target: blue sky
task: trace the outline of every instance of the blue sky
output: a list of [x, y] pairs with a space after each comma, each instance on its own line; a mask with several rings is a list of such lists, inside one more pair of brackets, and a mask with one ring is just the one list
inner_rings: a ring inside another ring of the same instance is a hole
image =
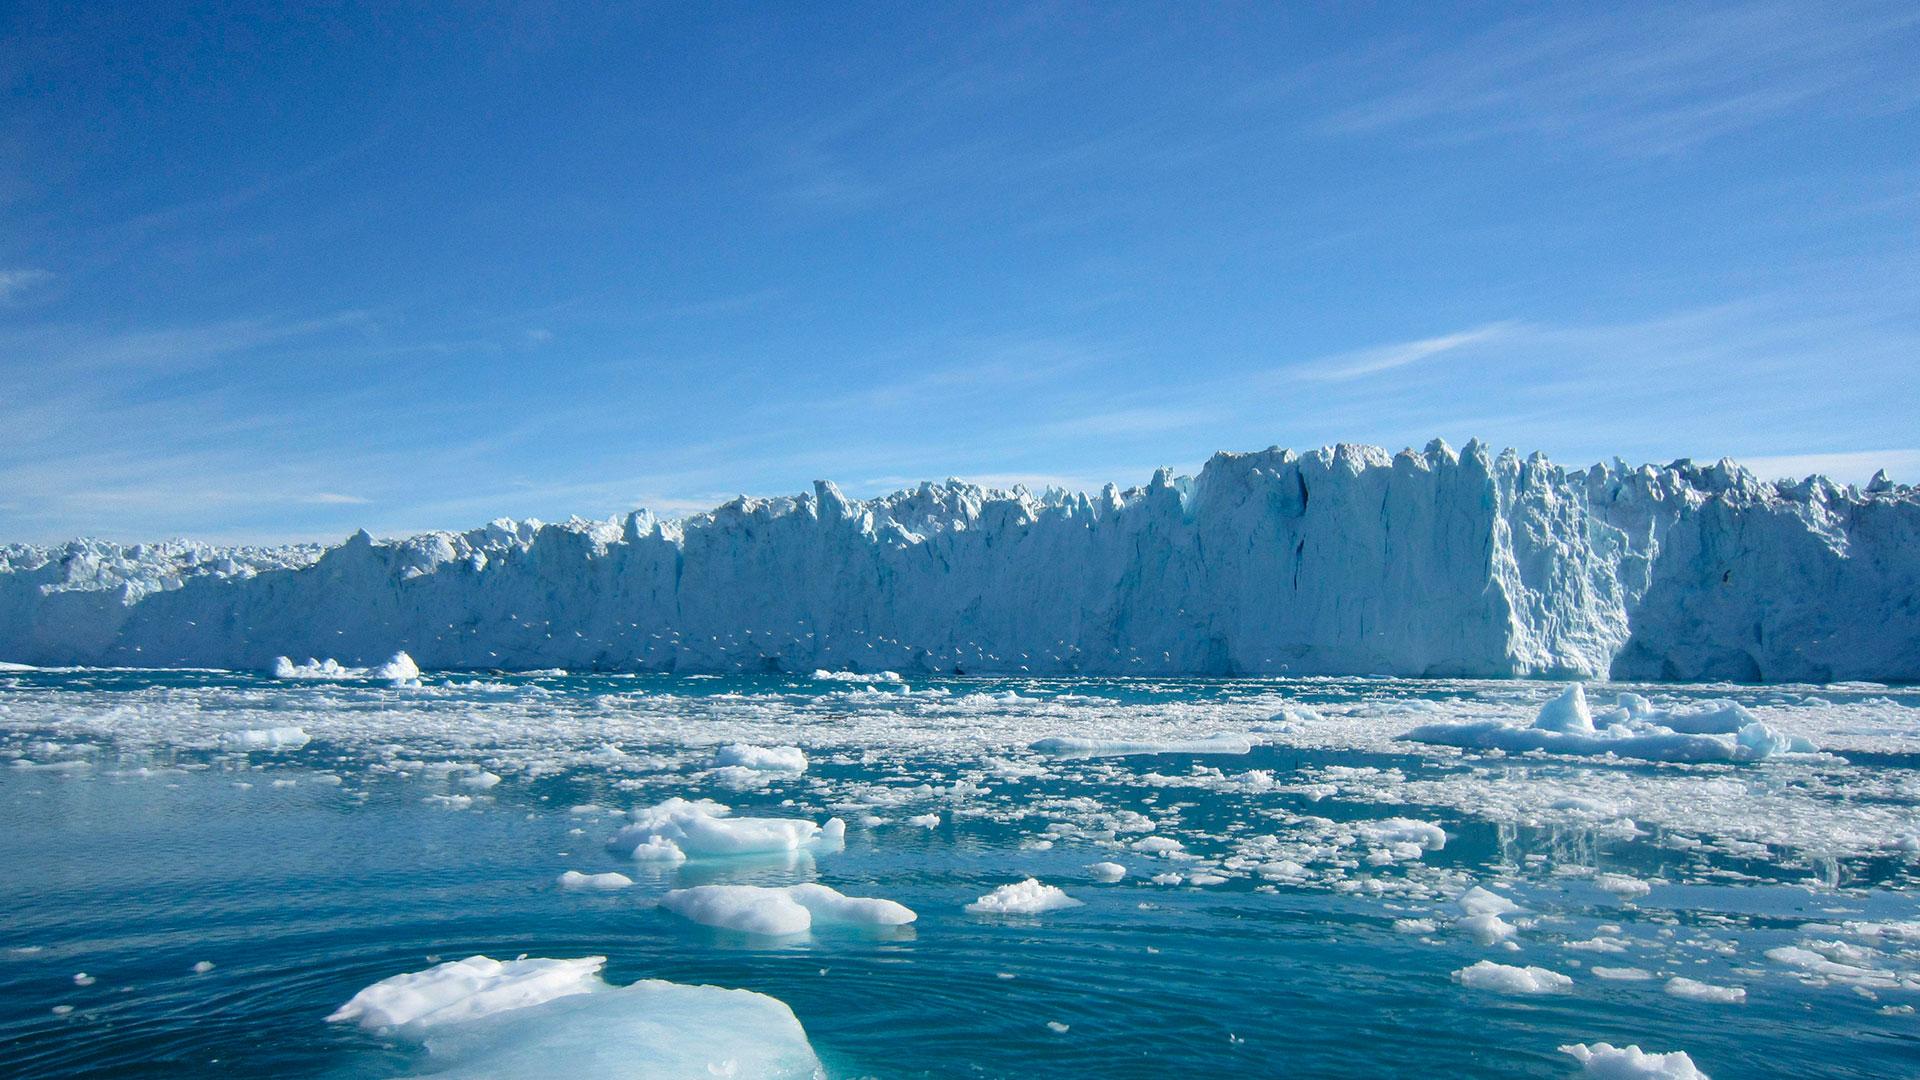
[[1770, 473], [1920, 474], [1920, 11], [1909, 4], [1128, 6], [1018, 5], [638, 5], [619, 15], [548, 6], [335, 4], [303, 15], [152, 5], [25, 4], [0, 12], [0, 539], [203, 537], [264, 540], [469, 526], [497, 516], [605, 516], [641, 504], [674, 513], [832, 478], [859, 495], [951, 474], [1006, 485], [1141, 483], [1161, 463], [1191, 471], [1216, 449], [1484, 439], [1576, 463], [1740, 456]]

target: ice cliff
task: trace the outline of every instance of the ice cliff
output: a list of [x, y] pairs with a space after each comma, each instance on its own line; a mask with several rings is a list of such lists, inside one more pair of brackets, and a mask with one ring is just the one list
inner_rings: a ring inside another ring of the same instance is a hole
[[861, 502], [823, 481], [799, 497], [739, 500], [674, 522], [639, 511], [616, 522], [496, 522], [481, 529], [378, 542], [362, 531], [335, 548], [224, 549], [184, 543], [133, 547], [83, 540], [58, 548], [0, 547], [0, 659], [25, 663], [266, 668], [280, 655], [376, 665], [401, 649], [430, 668], [1102, 673], [1504, 675], [1763, 680], [1920, 679], [1920, 491], [1877, 479], [1863, 490], [1819, 478], [1767, 483], [1731, 462], [1632, 467], [1620, 462], [1576, 472], [1472, 443], [1458, 452], [1437, 441], [1421, 453], [1344, 445], [1303, 454], [1282, 450], [1217, 455], [1192, 479], [1161, 471], [1144, 487], [1093, 494], [988, 490], [951, 480]]

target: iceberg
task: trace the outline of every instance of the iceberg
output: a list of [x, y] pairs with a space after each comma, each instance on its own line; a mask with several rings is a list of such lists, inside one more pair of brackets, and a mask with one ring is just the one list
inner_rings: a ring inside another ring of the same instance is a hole
[[[432, 669], [779, 672], [845, 682], [851, 695], [926, 673], [1503, 676], [1813, 682], [1920, 679], [1920, 492], [1907, 485], [1763, 480], [1731, 461], [1572, 469], [1472, 442], [1459, 451], [1437, 440], [1421, 451], [1355, 446], [1217, 454], [1192, 478], [1161, 470], [1142, 486], [1089, 493], [1002, 491], [949, 480], [860, 501], [825, 480], [799, 496], [740, 499], [675, 521], [640, 511], [609, 521], [498, 521], [477, 529], [377, 541], [363, 530], [335, 547], [258, 548], [78, 541], [55, 547], [0, 545], [0, 657], [13, 664], [267, 668], [281, 657], [333, 657], [338, 668], [375, 671], [398, 649]], [[1541, 734], [1582, 738], [1577, 710]], [[320, 667], [286, 661], [296, 678]]]
[[670, 1080], [705, 1080], [716, 1075], [752, 1080], [810, 1080], [825, 1074], [792, 1010], [776, 999], [749, 991], [644, 980], [625, 986], [611, 986], [600, 976], [606, 958], [496, 960], [476, 956], [383, 980], [365, 988], [327, 1018], [417, 1042], [427, 1053], [417, 1076], [508, 1079], [561, 1076], [584, 1080], [642, 1075]]
[[1496, 720], [1439, 723], [1417, 726], [1402, 737], [1408, 740], [1473, 749], [1519, 752], [1538, 751], [1574, 756], [1612, 756], [1674, 763], [1749, 762], [1785, 754], [1818, 752], [1809, 740], [1774, 731], [1741, 705], [1730, 701], [1713, 702], [1693, 712], [1675, 713], [1652, 709], [1642, 697], [1624, 693], [1614, 708], [1597, 717], [1589, 711], [1581, 684], [1576, 683], [1542, 708], [1532, 726], [1519, 727]]
[[769, 854], [837, 848], [844, 840], [845, 824], [837, 817], [820, 824], [804, 819], [731, 817], [731, 808], [717, 802], [673, 797], [653, 806], [631, 810], [631, 823], [620, 830], [609, 842], [609, 849], [642, 861], [679, 861], [690, 858]]

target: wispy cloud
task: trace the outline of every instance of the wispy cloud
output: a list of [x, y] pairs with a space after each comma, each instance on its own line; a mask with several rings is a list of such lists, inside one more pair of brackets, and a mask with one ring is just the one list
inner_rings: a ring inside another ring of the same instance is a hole
[[1486, 343], [1512, 336], [1518, 328], [1517, 323], [1501, 322], [1444, 335], [1364, 349], [1322, 358], [1286, 368], [1288, 374], [1316, 381], [1336, 382], [1358, 379], [1411, 365], [1470, 346]]
[[1854, 3], [1811, 5], [1765, 2], [1737, 4], [1591, 8], [1583, 15], [1529, 16], [1503, 21], [1460, 42], [1430, 49], [1409, 41], [1355, 59], [1349, 75], [1364, 95], [1324, 118], [1324, 129], [1359, 135], [1400, 127], [1440, 140], [1527, 135], [1586, 142], [1633, 154], [1670, 154], [1789, 114], [1860, 115], [1909, 108], [1920, 99], [1920, 72], [1910, 59], [1919, 48], [1920, 11], [1908, 4]]
[[1744, 456], [1736, 460], [1763, 478], [1799, 478], [1814, 474], [1824, 475], [1843, 482], [1863, 483], [1883, 468], [1894, 480], [1909, 483], [1920, 481], [1920, 447], [1858, 451]]
[[25, 268], [21, 269], [0, 269], [0, 303], [10, 302], [26, 291], [50, 278], [50, 273], [38, 269]]

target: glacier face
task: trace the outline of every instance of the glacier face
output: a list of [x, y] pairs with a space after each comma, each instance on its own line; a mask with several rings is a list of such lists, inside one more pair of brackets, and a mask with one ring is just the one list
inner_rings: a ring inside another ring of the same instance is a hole
[[666, 522], [641, 511], [614, 522], [498, 522], [477, 530], [377, 542], [363, 532], [334, 548], [215, 548], [185, 543], [128, 547], [83, 540], [58, 549], [0, 546], [0, 659], [24, 663], [267, 668], [280, 654], [374, 664], [403, 649], [427, 668], [583, 669], [1221, 674], [1551, 675], [1689, 680], [1920, 680], [1920, 491], [1878, 480], [1863, 491], [1821, 479], [1766, 484], [1736, 465], [1596, 466], [1581, 473], [1472, 443], [1458, 452], [1437, 441], [1421, 453], [1345, 445], [1300, 455], [1283, 450], [1217, 455], [1192, 479], [1159, 472], [1145, 487], [1096, 494], [1000, 492], [953, 481], [856, 501], [825, 481], [799, 497], [736, 500], [706, 513]]

